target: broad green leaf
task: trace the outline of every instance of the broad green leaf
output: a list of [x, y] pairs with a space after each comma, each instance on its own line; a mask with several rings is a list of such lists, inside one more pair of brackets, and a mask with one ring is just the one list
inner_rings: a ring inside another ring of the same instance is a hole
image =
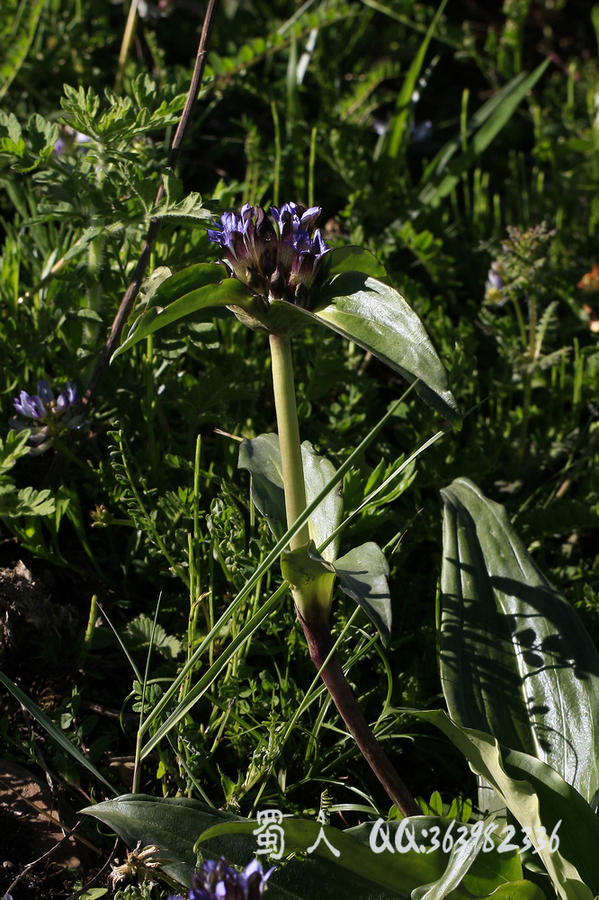
[[551, 766], [591, 804], [596, 805], [599, 789], [599, 656], [575, 611], [539, 571], [510, 522], [503, 507], [489, 500], [470, 480], [460, 477], [442, 492], [445, 505], [440, 607], [440, 665], [443, 690], [451, 717], [457, 723], [493, 734], [502, 744], [534, 756]]
[[417, 381], [416, 389], [420, 396], [457, 428], [461, 428], [461, 416], [455, 400], [449, 389], [446, 372], [420, 319], [398, 291], [371, 277], [355, 272], [344, 272], [332, 280], [323, 291], [323, 307], [317, 308], [311, 315], [323, 324], [368, 350], [412, 383]]
[[490, 144], [512, 116], [526, 95], [534, 86], [549, 65], [550, 60], [546, 59], [526, 78], [519, 76], [503, 89], [500, 104], [486, 105], [478, 114], [480, 120], [484, 118], [485, 122], [478, 130], [467, 150], [451, 163], [447, 164], [448, 159], [453, 155], [455, 143], [451, 142], [449, 146], [441, 151], [437, 165], [438, 178], [428, 176], [427, 182], [421, 191], [418, 198], [421, 205], [438, 206], [442, 199], [450, 193], [474, 162]]
[[253, 439], [244, 439], [239, 449], [238, 468], [249, 470], [251, 477], [251, 494], [253, 502], [260, 514], [266, 518], [269, 526], [276, 538], [280, 539], [286, 530], [286, 514], [281, 459], [278, 434], [262, 434]]
[[494, 900], [546, 900], [546, 896], [543, 890], [533, 882], [528, 880], [523, 880], [519, 881], [511, 881], [497, 888], [490, 896]]
[[387, 561], [380, 547], [373, 542], [368, 542], [352, 550], [344, 556], [336, 560], [334, 565], [341, 589], [361, 606], [379, 631], [383, 645], [387, 647], [391, 636], [391, 602], [388, 582], [389, 568]]
[[372, 541], [353, 550], [333, 563], [328, 562], [310, 545], [291, 551], [284, 551], [281, 562], [283, 576], [295, 588], [301, 589], [307, 603], [316, 602], [327, 611], [331, 600], [334, 576], [338, 576], [340, 588], [361, 606], [379, 631], [384, 646], [388, 645], [391, 633], [391, 603], [388, 582], [389, 567], [382, 550]]
[[[198, 801], [182, 798], [166, 799], [140, 795], [126, 795], [113, 800], [86, 808], [83, 812], [101, 820], [113, 830], [132, 848], [141, 840], [142, 846], [152, 844], [159, 848], [165, 873], [187, 887], [196, 862], [194, 847], [200, 836], [211, 830], [215, 837], [207, 838], [198, 848], [203, 857], [216, 859], [222, 856], [235, 865], [244, 866], [250, 862], [257, 847], [257, 839], [252, 833], [260, 824], [219, 811]], [[390, 893], [357, 874], [345, 872], [324, 858], [313, 857], [304, 861], [293, 860], [272, 874], [268, 883], [268, 900], [313, 900], [320, 897], [323, 884], [327, 886], [327, 900], [355, 900], [357, 895], [362, 900], [394, 900], [396, 893]], [[235, 830], [220, 832], [230, 826]]]
[[[442, 841], [451, 821], [438, 817], [422, 816], [401, 821], [369, 823], [343, 831], [312, 821], [295, 818], [283, 819], [285, 855], [291, 851], [308, 853], [309, 862], [326, 862], [328, 872], [327, 893], [329, 897], [329, 886], [344, 878], [344, 870], [405, 898], [422, 885], [434, 883], [449, 875], [449, 867], [457, 858], [442, 850]], [[462, 871], [466, 879], [463, 886], [455, 883], [452, 894], [453, 898], [471, 898], [474, 890], [479, 898], [486, 896], [498, 887], [522, 878], [522, 868], [516, 852], [505, 855], [492, 851], [469, 859]], [[234, 832], [251, 833], [259, 829], [259, 823], [245, 821], [217, 826], [202, 834], [199, 841], [200, 848], [205, 840]], [[354, 897], [365, 898], [379, 895], [369, 891], [365, 893], [356, 885]], [[273, 877], [275, 885], [280, 883], [279, 875], [285, 876], [286, 867]], [[434, 834], [439, 845], [435, 850], [432, 840]], [[463, 826], [465, 834], [469, 832], [471, 826]], [[320, 898], [321, 892], [313, 896]]]
[[[309, 519], [309, 535], [318, 548], [329, 538], [342, 522], [344, 505], [342, 496], [339, 488], [331, 490]], [[301, 446], [307, 505], [311, 504], [335, 476], [336, 470], [332, 462], [325, 457], [316, 453], [312, 444], [305, 440]], [[323, 559], [333, 563], [337, 555], [340, 539], [340, 535], [324, 548], [322, 552]]]
[[[470, 874], [473, 865], [479, 857], [482, 864], [488, 862], [481, 854], [485, 841], [484, 832], [477, 837], [466, 842], [454, 844], [444, 873], [438, 880], [430, 884], [423, 885], [413, 891], [411, 896], [412, 900], [443, 900], [463, 883], [464, 888], [477, 897], [488, 895], [491, 891], [497, 887], [496, 874], [491, 867], [487, 866], [477, 878], [476, 874]], [[442, 833], [447, 834], [448, 825], [446, 823]], [[489, 881], [490, 875], [496, 877]]]
[[112, 794], [116, 793], [115, 789], [108, 782], [89, 761], [83, 754], [37, 705], [34, 701], [16, 686], [4, 673], [0, 672], [0, 682], [6, 687], [28, 712], [65, 751], [76, 759], [78, 763], [90, 771], [95, 778], [105, 785]]
[[224, 277], [225, 273], [223, 267], [217, 264], [202, 264], [180, 272], [163, 282], [152, 297], [152, 306], [144, 312], [131, 329], [126, 339], [113, 356], [113, 360], [147, 336], [184, 317], [214, 307], [225, 307], [231, 305], [243, 305], [252, 299], [247, 290], [238, 279]]
[[[242, 823], [246, 821], [235, 816], [215, 809], [200, 801], [186, 798], [165, 799], [139, 794], [122, 796], [83, 809], [82, 813], [97, 818], [122, 838], [129, 847], [135, 847], [140, 840], [142, 846], [155, 845], [160, 851], [158, 856], [166, 861], [161, 865], [165, 873], [181, 884], [189, 886], [191, 874], [196, 864], [195, 844], [200, 833], [220, 823], [236, 821]], [[202, 854], [207, 858], [218, 859], [223, 854], [232, 864], [245, 865], [251, 860], [256, 840], [238, 834], [210, 842], [202, 847]]]
[[[274, 535], [279, 540], [286, 531], [286, 516], [282, 470], [278, 434], [264, 434], [250, 440], [244, 439], [239, 451], [238, 467], [246, 469], [250, 472], [252, 481], [252, 499], [260, 513], [265, 516]], [[343, 500], [338, 490], [333, 488], [309, 518], [309, 535], [318, 548], [340, 525], [343, 515]], [[304, 442], [301, 447], [307, 504], [311, 504], [335, 475], [335, 469], [332, 463], [324, 457], [317, 454], [310, 442]], [[335, 559], [339, 543], [338, 537], [323, 550], [323, 557], [331, 562]]]
[[346, 271], [356, 271], [377, 278], [385, 278], [387, 274], [383, 265], [379, 263], [375, 256], [367, 250], [354, 245], [350, 245], [345, 247], [333, 249], [330, 254], [330, 265], [328, 277], [332, 278]]
[[[588, 804], [575, 789], [566, 783], [554, 769], [532, 756], [501, 746], [497, 740], [489, 734], [457, 725], [442, 711], [411, 711], [419, 717], [431, 722], [441, 729], [467, 759], [473, 771], [485, 778], [523, 828], [528, 827], [530, 837], [557, 891], [564, 900], [590, 900], [599, 893], [599, 819]], [[555, 834], [560, 846], [551, 853], [549, 841], [545, 840], [545, 847], [541, 850], [540, 841], [544, 829], [548, 838]], [[516, 835], [515, 841], [523, 847], [524, 835]]]

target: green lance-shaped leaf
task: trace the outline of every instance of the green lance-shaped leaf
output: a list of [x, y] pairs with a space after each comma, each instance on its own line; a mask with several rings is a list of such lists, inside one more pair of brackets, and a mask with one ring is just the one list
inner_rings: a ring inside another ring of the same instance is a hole
[[235, 279], [226, 277], [226, 270], [220, 264], [200, 264], [188, 268], [166, 279], [153, 294], [151, 300], [152, 306], [142, 313], [130, 330], [125, 340], [113, 356], [113, 360], [147, 336], [184, 317], [215, 307], [224, 307], [232, 305], [247, 306], [254, 299], [243, 284]]
[[[307, 853], [306, 868], [292, 870], [301, 890], [305, 887], [303, 874], [309, 872], [307, 865], [316, 865], [326, 876], [326, 897], [333, 897], [337, 883], [345, 884], [349, 874], [355, 881], [351, 897], [363, 899], [387, 896], [388, 889], [396, 897], [408, 898], [424, 884], [438, 900], [451, 891], [454, 900], [491, 895], [493, 891], [509, 884], [512, 888], [511, 898], [544, 900], [541, 890], [520, 892], [522, 869], [517, 853], [500, 854], [495, 850], [485, 854], [472, 844], [452, 853], [453, 838], [443, 851], [442, 841], [451, 824], [448, 819], [434, 816], [420, 816], [401, 821], [369, 823], [343, 831], [311, 821], [294, 818], [283, 819], [280, 826], [283, 830], [285, 854], [292, 851]], [[205, 840], [237, 832], [246, 834], [255, 833], [260, 827], [259, 823], [245, 821], [216, 826], [201, 836], [197, 847], [201, 849]], [[286, 866], [272, 876], [272, 887], [293, 885]], [[321, 898], [323, 894], [322, 887], [311, 896]], [[471, 826], [461, 826], [467, 836]], [[436, 895], [431, 889], [440, 882]], [[435, 848], [432, 841], [433, 835], [438, 840]], [[453, 878], [447, 891], [442, 889]]]
[[285, 551], [282, 556], [281, 567], [284, 578], [295, 588], [299, 589], [306, 604], [314, 603], [327, 612], [330, 606], [335, 576], [339, 578], [339, 587], [360, 605], [377, 628], [384, 646], [388, 645], [391, 634], [391, 602], [388, 583], [389, 566], [382, 551], [374, 542], [369, 542], [349, 552], [332, 564], [319, 555], [312, 544], [292, 551]]
[[389, 568], [387, 561], [380, 547], [373, 542], [366, 542], [335, 561], [334, 566], [341, 589], [361, 606], [379, 631], [384, 646], [388, 645], [391, 635], [392, 616], [391, 611], [391, 602], [388, 582]]
[[[321, 895], [325, 884], [327, 900], [392, 900], [399, 896], [408, 899], [414, 889], [449, 878], [458, 863], [462, 874], [452, 896], [457, 900], [490, 896], [492, 892], [509, 887], [511, 900], [542, 900], [541, 892], [531, 892], [529, 882], [522, 882], [522, 869], [517, 853], [470, 853], [465, 863], [449, 851], [454, 839], [445, 848], [433, 849], [432, 836], [438, 834], [441, 841], [452, 824], [447, 818], [424, 816], [399, 822], [365, 824], [345, 831], [298, 818], [283, 819], [284, 853], [302, 851], [308, 855], [305, 860], [292, 860], [270, 876], [267, 895], [274, 900], [310, 900]], [[83, 812], [100, 820], [113, 830], [132, 848], [141, 841], [142, 846], [155, 845], [165, 873], [181, 884], [188, 886], [198, 850], [204, 857], [215, 859], [222, 855], [235, 865], [244, 866], [249, 862], [258, 846], [257, 832], [264, 829], [260, 822], [245, 819], [214, 809], [199, 801], [183, 798], [166, 799], [142, 795], [124, 795], [113, 800], [87, 807]], [[438, 900], [446, 894], [439, 890]]]
[[[431, 722], [441, 729], [467, 759], [473, 771], [484, 778], [504, 801], [505, 805], [523, 828], [528, 828], [528, 835], [562, 900], [591, 900], [599, 893], [599, 819], [584, 798], [551, 767], [532, 756], [501, 746], [495, 738], [483, 732], [457, 725], [442, 711], [413, 711], [418, 717]], [[523, 847], [524, 836], [516, 833], [511, 840]]]
[[460, 477], [442, 492], [445, 505], [440, 610], [440, 664], [443, 689], [450, 714], [458, 724], [493, 734], [502, 744], [531, 755], [550, 765], [592, 805], [596, 806], [599, 787], [599, 657], [576, 613], [540, 572], [512, 526], [503, 507], [487, 499], [471, 481]]
[[[313, 312], [281, 300], [267, 301], [250, 293], [242, 283], [233, 278], [222, 278], [225, 271], [220, 264], [199, 264], [185, 269], [162, 282], [151, 298], [151, 304], [134, 323], [121, 347], [114, 354], [113, 359], [149, 335], [185, 316], [207, 310], [212, 307], [228, 307], [249, 327], [292, 337], [314, 320], [360, 345], [404, 376], [411, 383], [417, 382], [417, 390], [421, 397], [457, 428], [461, 427], [461, 414], [449, 388], [446, 372], [420, 319], [399, 292], [371, 275], [384, 277], [384, 269], [368, 251], [347, 247], [332, 252], [329, 279]], [[365, 272], [347, 270], [350, 265], [364, 268]]]
[[416, 389], [420, 396], [457, 428], [461, 428], [461, 416], [456, 402], [449, 388], [446, 371], [419, 317], [398, 291], [376, 279], [358, 272], [347, 271], [340, 274], [325, 286], [319, 305], [311, 315], [318, 321], [372, 353], [412, 383], [417, 381]]
[[[198, 801], [184, 798], [166, 799], [142, 795], [125, 795], [114, 800], [86, 808], [83, 812], [97, 818], [109, 826], [132, 848], [140, 841], [142, 846], [153, 845], [158, 847], [158, 858], [164, 861], [162, 867], [166, 874], [188, 888], [196, 862], [195, 844], [205, 858], [217, 859], [222, 856], [235, 865], [244, 866], [250, 862], [257, 847], [257, 838], [253, 833], [261, 824], [221, 812]], [[270, 900], [313, 900], [321, 896], [325, 884], [327, 900], [397, 900], [397, 891], [387, 890], [364, 874], [343, 867], [326, 857], [321, 847], [319, 852], [303, 861], [295, 859], [275, 871], [269, 878], [267, 895]], [[420, 882], [435, 877], [442, 867], [429, 856], [412, 854], [415, 858], [407, 885]], [[320, 826], [312, 821], [296, 827], [298, 833], [297, 846], [311, 846], [317, 838]], [[381, 870], [380, 860], [357, 840], [346, 838], [346, 846], [360, 850], [365, 861], [374, 859]], [[333, 832], [343, 838], [343, 833], [327, 828], [327, 833]], [[460, 900], [468, 900], [464, 893]]]
[[[135, 847], [140, 840], [142, 846], [153, 845], [158, 847], [158, 857], [164, 861], [162, 867], [165, 873], [181, 884], [189, 886], [191, 873], [195, 869], [196, 861], [194, 845], [202, 832], [218, 824], [236, 821], [242, 823], [246, 820], [213, 808], [197, 800], [185, 798], [161, 798], [140, 794], [122, 796], [82, 809], [83, 813], [97, 818], [122, 838], [129, 847]], [[202, 849], [203, 856], [217, 860], [223, 854], [232, 864], [245, 865], [251, 860], [256, 840], [238, 834], [205, 843]]]
[[[281, 458], [278, 434], [264, 434], [250, 440], [244, 439], [239, 451], [238, 466], [249, 471], [252, 479], [252, 499], [257, 509], [266, 518], [275, 537], [280, 540], [286, 530], [286, 515]], [[338, 490], [333, 488], [309, 519], [309, 533], [317, 548], [336, 530], [343, 518], [343, 500]], [[318, 496], [335, 474], [335, 469], [332, 463], [324, 457], [316, 453], [311, 443], [305, 441], [301, 447], [306, 493], [306, 500], [308, 505]], [[333, 563], [337, 554], [339, 538], [330, 543], [323, 551], [323, 558]]]

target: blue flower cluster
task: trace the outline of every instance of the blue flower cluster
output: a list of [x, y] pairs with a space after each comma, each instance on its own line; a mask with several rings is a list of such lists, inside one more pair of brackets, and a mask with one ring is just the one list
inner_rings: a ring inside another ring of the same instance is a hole
[[11, 419], [9, 423], [12, 429], [19, 431], [31, 429], [29, 440], [33, 446], [30, 452], [31, 457], [40, 455], [51, 447], [55, 436], [65, 429], [80, 429], [84, 423], [81, 415], [73, 416], [73, 406], [79, 400], [76, 385], [67, 381], [65, 389], [56, 398], [46, 379], [37, 382], [37, 394], [30, 395], [23, 389], [19, 398], [13, 399], [16, 412], [26, 417], [29, 421], [23, 422], [15, 418]]
[[[259, 862], [255, 859], [246, 867], [243, 873], [239, 873], [229, 865], [225, 859], [221, 858], [218, 862], [213, 860], [205, 860], [199, 872], [192, 875], [192, 883], [187, 900], [261, 900], [268, 880], [274, 869], [270, 869], [265, 875]], [[171, 896], [167, 900], [184, 900], [179, 896]]]
[[224, 213], [215, 228], [207, 231], [209, 239], [221, 246], [233, 275], [268, 301], [281, 299], [309, 309], [311, 299], [319, 288], [326, 271], [324, 260], [329, 250], [314, 222], [321, 212], [319, 207], [306, 208], [296, 203], [286, 203], [280, 208], [271, 206], [269, 218], [264, 209], [245, 204], [238, 215], [234, 213]]

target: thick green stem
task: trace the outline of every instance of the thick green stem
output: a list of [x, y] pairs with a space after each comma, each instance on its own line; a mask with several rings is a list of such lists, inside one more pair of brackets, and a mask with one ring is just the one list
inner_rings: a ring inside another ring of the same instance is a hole
[[[421, 815], [420, 810], [387, 757], [366, 721], [344, 674], [337, 653], [330, 655], [333, 644], [329, 624], [329, 610], [313, 600], [307, 601], [300, 588], [294, 588], [292, 592], [300, 622], [307, 640], [310, 654], [340, 714], [362, 753], [392, 801], [405, 816]], [[307, 507], [294, 384], [290, 339], [271, 334], [270, 339], [275, 403], [281, 456], [288, 528], [292, 525]], [[310, 538], [306, 525], [289, 543], [292, 550], [305, 545]]]
[[[290, 338], [270, 334], [270, 341], [274, 394], [285, 494], [287, 524], [290, 528], [306, 508], [306, 497], [295, 393]], [[310, 538], [307, 524], [291, 539], [290, 546], [292, 550], [306, 544]]]

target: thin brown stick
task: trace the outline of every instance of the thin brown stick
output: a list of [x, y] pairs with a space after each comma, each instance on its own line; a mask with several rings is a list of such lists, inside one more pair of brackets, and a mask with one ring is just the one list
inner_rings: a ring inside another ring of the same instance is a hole
[[[123, 326], [129, 315], [134, 301], [143, 280], [148, 263], [152, 246], [159, 229], [159, 219], [152, 219], [148, 231], [139, 259], [128, 287], [123, 297], [111, 328], [109, 336], [101, 352], [85, 392], [81, 399], [82, 408], [87, 407], [95, 394], [101, 379], [119, 340]], [[202, 82], [208, 50], [220, 0], [209, 0], [191, 82], [186, 101], [171, 147], [166, 167], [172, 169], [176, 167], [182, 146]], [[159, 204], [164, 195], [164, 188], [161, 183], [156, 196], [155, 205]]]

